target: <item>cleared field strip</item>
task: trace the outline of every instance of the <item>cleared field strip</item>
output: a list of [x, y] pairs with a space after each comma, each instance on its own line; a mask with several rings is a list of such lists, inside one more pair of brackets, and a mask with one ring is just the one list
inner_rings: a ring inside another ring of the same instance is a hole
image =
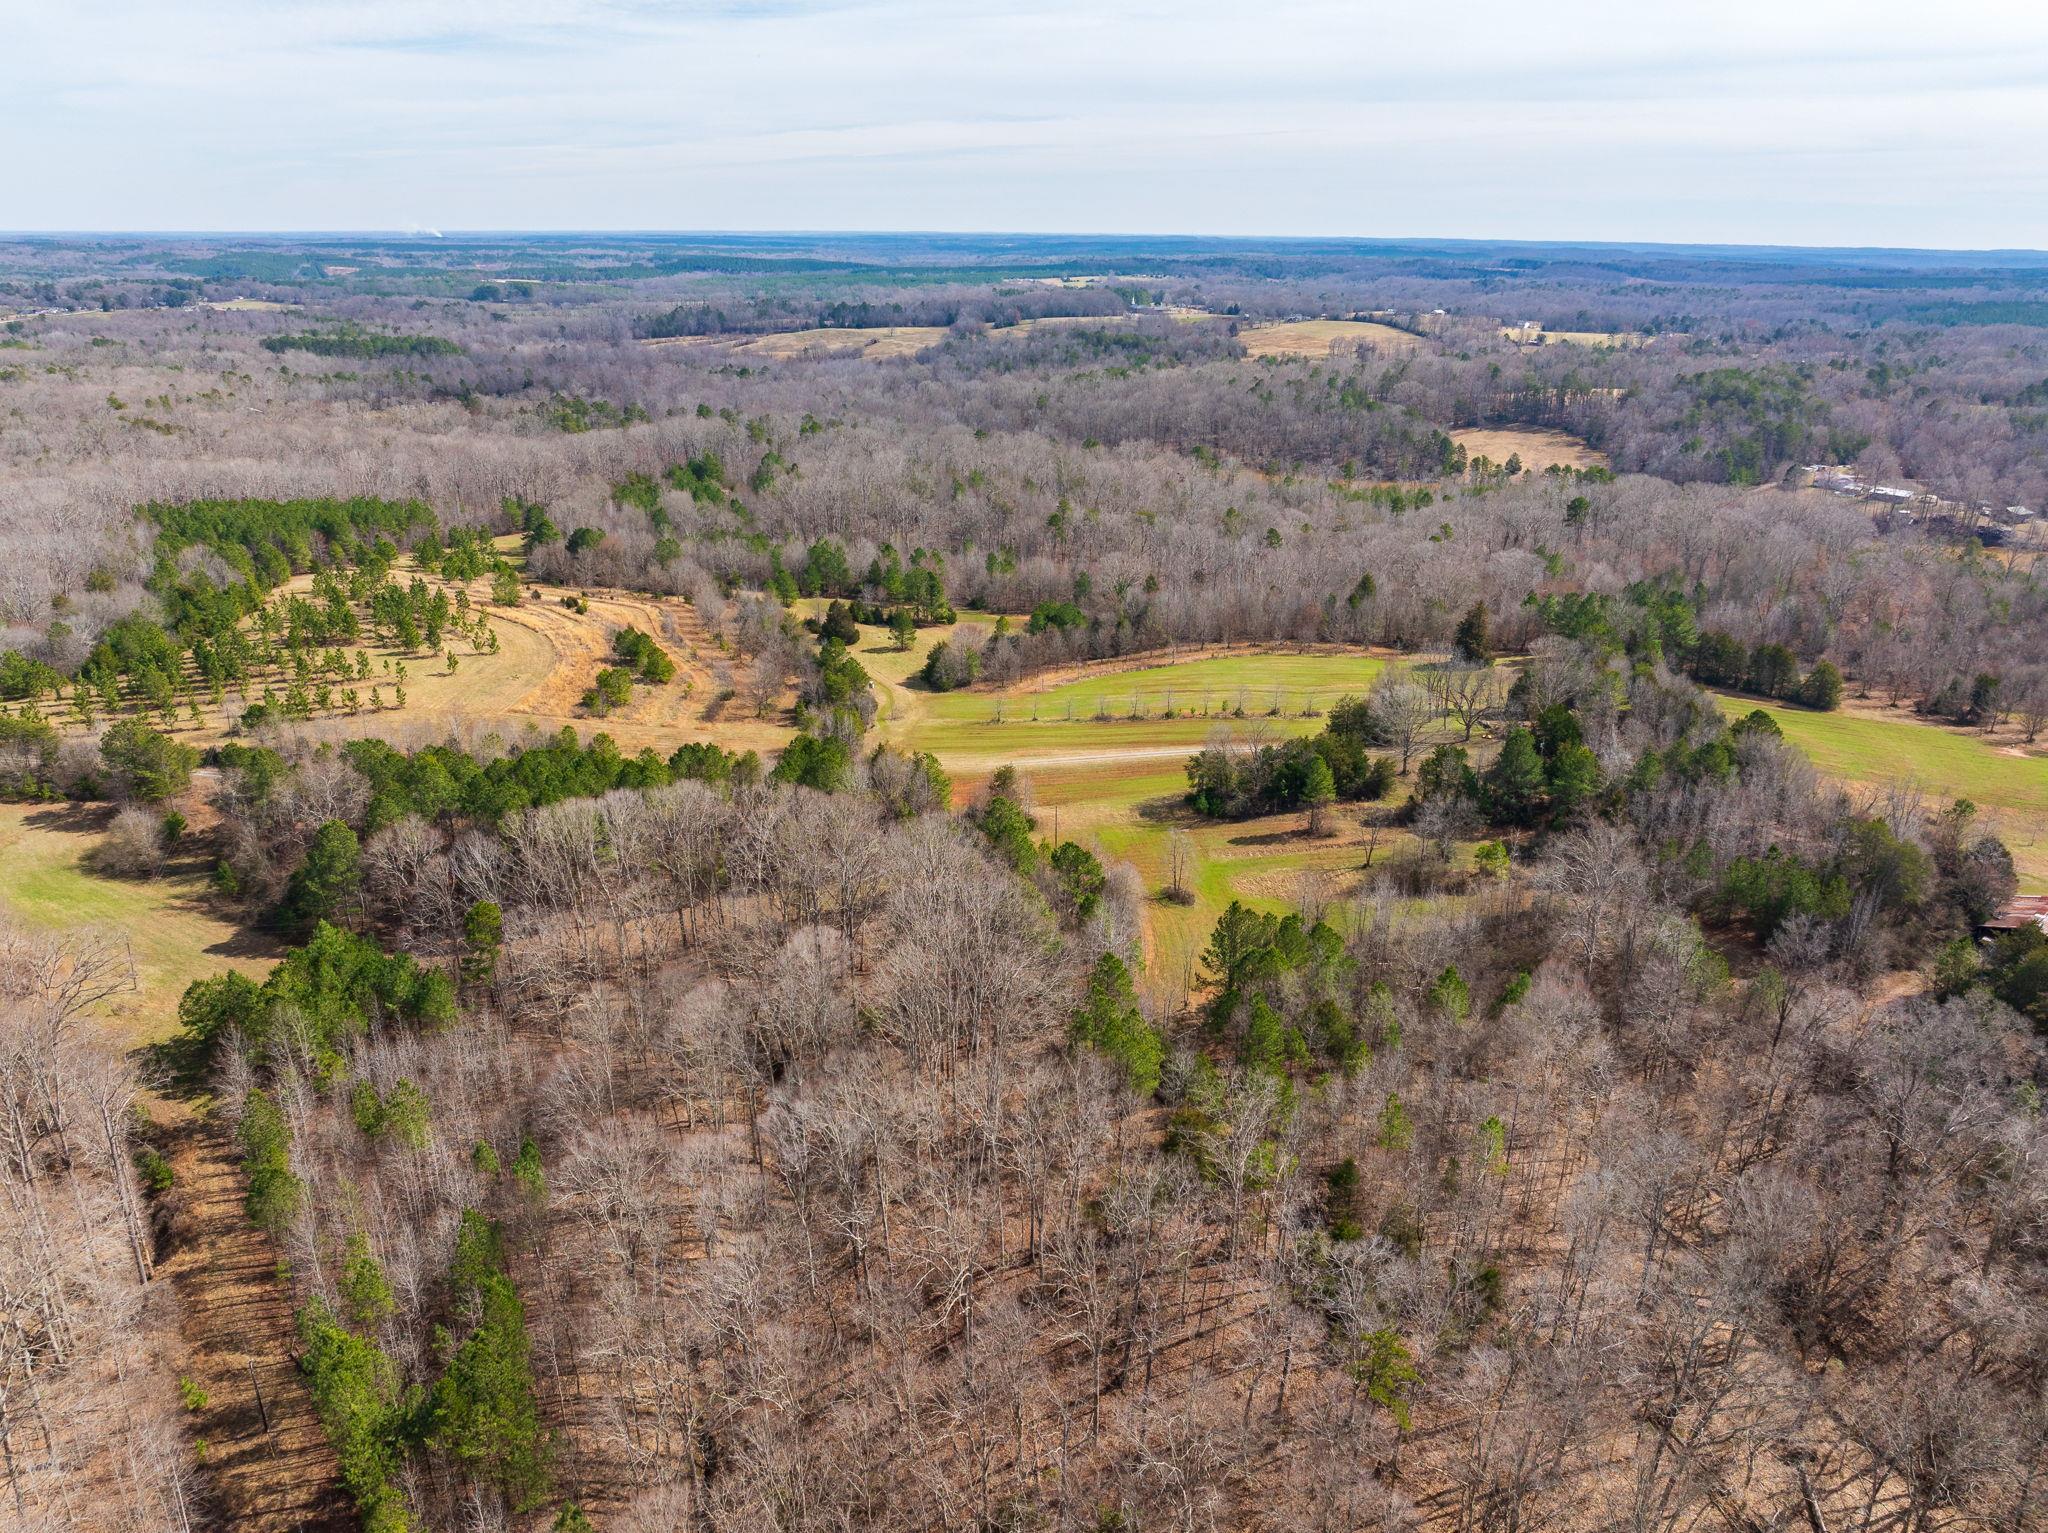
[[1970, 734], [1907, 717], [1883, 718], [1860, 711], [1818, 713], [1760, 703], [1752, 699], [1723, 695], [1716, 699], [1725, 713], [1738, 716], [1760, 708], [1776, 720], [1787, 739], [1799, 747], [1823, 774], [1846, 783], [1876, 786], [1911, 782], [1936, 802], [1965, 797], [1975, 803], [2012, 851], [2023, 888], [2048, 892], [2048, 756], [2019, 754]]
[[1553, 465], [1579, 469], [1607, 466], [1606, 455], [1564, 432], [1541, 428], [1474, 428], [1451, 431], [1450, 435], [1473, 457], [1484, 456], [1497, 465], [1505, 464], [1511, 456], [1518, 456], [1524, 468], [1540, 472]]
[[107, 1006], [110, 1028], [132, 1046], [158, 1041], [171, 1033], [178, 999], [191, 981], [232, 968], [260, 978], [282, 953], [272, 941], [217, 914], [208, 900], [205, 869], [196, 855], [174, 863], [156, 880], [117, 880], [93, 872], [87, 859], [101, 841], [112, 811], [102, 806], [0, 804], [0, 913], [28, 927], [67, 933], [101, 927], [126, 941], [136, 968], [137, 991], [112, 999]]
[[1362, 343], [1387, 351], [1408, 352], [1421, 346], [1419, 337], [1391, 326], [1369, 321], [1330, 320], [1316, 319], [1245, 327], [1238, 335], [1250, 356], [1284, 359], [1346, 357]]
[[1095, 760], [1140, 759], [1173, 748], [1193, 752], [1217, 729], [1227, 727], [1242, 735], [1280, 736], [1318, 732], [1329, 707], [1343, 697], [1366, 692], [1386, 662], [1373, 656], [1346, 654], [1233, 655], [1095, 674], [1034, 689], [979, 690], [918, 697], [914, 742], [950, 765], [971, 768], [992, 761], [1074, 752]]

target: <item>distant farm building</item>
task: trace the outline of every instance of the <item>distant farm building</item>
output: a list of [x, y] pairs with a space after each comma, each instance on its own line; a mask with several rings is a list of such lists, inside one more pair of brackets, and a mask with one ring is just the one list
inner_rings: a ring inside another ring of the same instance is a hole
[[1989, 938], [2035, 925], [2048, 934], [2048, 895], [2031, 895], [2016, 897], [1979, 928], [1980, 936]]

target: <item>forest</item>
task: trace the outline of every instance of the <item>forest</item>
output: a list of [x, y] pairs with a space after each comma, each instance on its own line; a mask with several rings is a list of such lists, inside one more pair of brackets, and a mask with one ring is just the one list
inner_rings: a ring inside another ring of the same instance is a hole
[[1867, 1533], [2048, 1529], [2048, 863], [2048, 538], [2048, 271], [2010, 257], [1407, 243], [568, 237], [0, 242], [0, 1528], [529, 1532], [884, 1529]]

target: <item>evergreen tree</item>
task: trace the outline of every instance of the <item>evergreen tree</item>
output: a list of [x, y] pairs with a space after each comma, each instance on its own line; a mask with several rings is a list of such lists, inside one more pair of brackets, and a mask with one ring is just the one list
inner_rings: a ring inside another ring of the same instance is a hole
[[1533, 823], [1542, 805], [1545, 787], [1545, 769], [1532, 732], [1518, 728], [1508, 736], [1497, 759], [1480, 778], [1481, 803], [1490, 821], [1497, 824], [1522, 825]]
[[1490, 665], [1495, 657], [1490, 635], [1490, 624], [1486, 605], [1482, 600], [1467, 611], [1455, 631], [1452, 649], [1459, 659], [1473, 665]]
[[469, 984], [488, 985], [494, 976], [503, 940], [503, 911], [496, 902], [486, 900], [474, 903], [465, 914], [464, 923], [465, 952], [462, 961], [462, 976]]
[[1604, 786], [1604, 778], [1596, 758], [1590, 749], [1581, 744], [1574, 743], [1562, 747], [1550, 763], [1547, 775], [1553, 809], [1560, 819], [1567, 817], [1597, 798]]
[[1796, 698], [1801, 705], [1819, 711], [1832, 711], [1839, 708], [1844, 694], [1844, 682], [1839, 669], [1826, 659], [1816, 664], [1800, 684]]
[[288, 929], [309, 934], [319, 923], [343, 921], [354, 912], [361, 885], [361, 848], [356, 832], [340, 820], [329, 820], [316, 832], [301, 864], [288, 881], [280, 914]]
[[1319, 753], [1309, 761], [1302, 789], [1302, 800], [1307, 810], [1306, 832], [1313, 837], [1325, 834], [1328, 808], [1337, 798], [1334, 778], [1327, 760]]
[[101, 740], [100, 754], [120, 795], [153, 803], [184, 791], [199, 760], [197, 750], [135, 719], [124, 719], [110, 726]]
[[425, 1404], [425, 1439], [475, 1475], [502, 1491], [519, 1511], [532, 1510], [548, 1493], [547, 1443], [540, 1420], [522, 1301], [503, 1267], [501, 1247], [495, 1229], [473, 1209], [463, 1215], [453, 1273], [459, 1299], [476, 1314], [474, 1330], [460, 1343]]
[[1115, 1060], [1123, 1069], [1128, 1086], [1141, 1097], [1149, 1097], [1157, 1090], [1164, 1056], [1164, 1041], [1146, 1021], [1140, 1011], [1128, 967], [1114, 953], [1103, 953], [1091, 972], [1085, 1001], [1071, 1021], [1071, 1035]]
[[1773, 643], [1759, 643], [1750, 653], [1746, 681], [1749, 690], [1770, 697], [1781, 698], [1790, 696], [1796, 687], [1798, 674], [1796, 658], [1785, 645]]

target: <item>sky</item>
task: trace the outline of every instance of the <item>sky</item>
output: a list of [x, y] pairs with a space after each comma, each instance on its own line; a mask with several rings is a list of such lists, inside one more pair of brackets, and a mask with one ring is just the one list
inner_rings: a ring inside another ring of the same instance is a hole
[[1599, 240], [2048, 249], [2048, 6], [2037, 0], [1543, 0], [497, 0], [0, 0], [0, 229], [25, 230], [916, 230]]

